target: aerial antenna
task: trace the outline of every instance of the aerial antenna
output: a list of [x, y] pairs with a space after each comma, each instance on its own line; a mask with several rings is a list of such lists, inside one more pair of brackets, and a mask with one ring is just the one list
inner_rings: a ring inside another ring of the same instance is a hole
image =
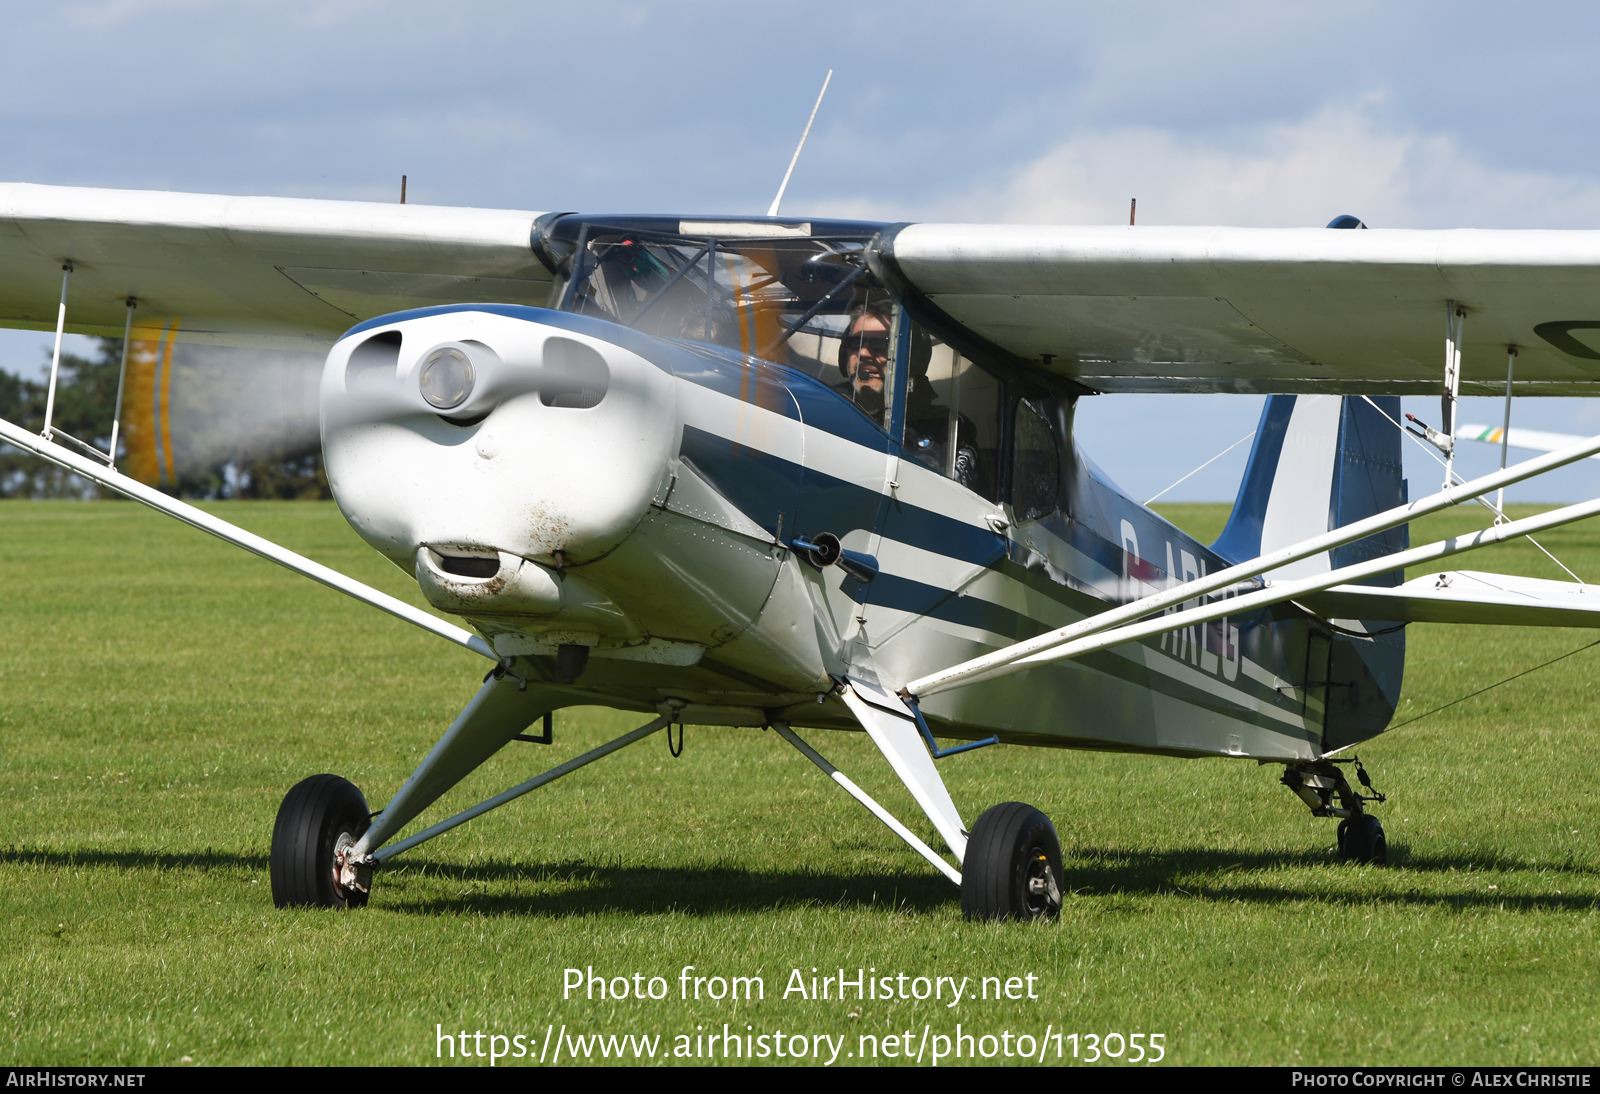
[[821, 104], [834, 70], [830, 69], [826, 76], [817, 100], [793, 157], [784, 176], [779, 189], [766, 215], [770, 217], [778, 216], [781, 202], [793, 171]]

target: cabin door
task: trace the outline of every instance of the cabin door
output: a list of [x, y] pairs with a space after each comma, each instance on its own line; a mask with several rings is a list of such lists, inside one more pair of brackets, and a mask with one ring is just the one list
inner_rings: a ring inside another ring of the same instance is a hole
[[1303, 714], [1311, 741], [1321, 750], [1326, 729], [1332, 653], [1332, 637], [1314, 628], [1308, 636], [1306, 666], [1303, 687]]

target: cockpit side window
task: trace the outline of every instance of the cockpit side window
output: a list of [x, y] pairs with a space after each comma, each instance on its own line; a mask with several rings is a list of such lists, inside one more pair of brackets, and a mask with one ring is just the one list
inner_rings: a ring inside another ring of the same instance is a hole
[[1019, 523], [1034, 520], [1055, 511], [1059, 504], [1060, 472], [1060, 449], [1044, 411], [1031, 400], [1018, 400], [1016, 406], [1011, 484], [1013, 514]]
[[834, 353], [839, 379], [834, 384], [836, 390], [886, 429], [890, 428], [896, 377], [899, 312], [886, 298], [874, 299], [869, 297], [845, 316], [845, 322], [837, 337], [837, 348]]
[[997, 500], [1002, 384], [996, 376], [913, 323], [908, 358], [908, 386], [905, 416], [904, 442], [907, 453], [925, 465], [958, 482], [991, 501]]

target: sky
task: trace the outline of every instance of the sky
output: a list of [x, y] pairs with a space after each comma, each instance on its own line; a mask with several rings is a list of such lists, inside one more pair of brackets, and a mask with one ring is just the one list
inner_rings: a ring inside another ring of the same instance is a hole
[[[404, 172], [411, 202], [535, 210], [761, 213], [772, 199], [827, 70], [836, 73], [783, 203], [785, 213], [882, 219], [1124, 224], [1130, 197], [1138, 197], [1140, 224], [1320, 225], [1345, 212], [1384, 227], [1600, 227], [1600, 50], [1600, 8], [1585, 4], [1365, 3], [809, 3], [332, 3], [253, 5], [144, 0], [28, 4], [0, 2], [11, 42], [0, 112], [0, 180], [125, 188], [395, 201]], [[1181, 395], [1086, 398], [1076, 424], [1089, 455], [1136, 496], [1148, 498], [1252, 430], [1260, 397]], [[1527, 398], [1514, 406], [1514, 424], [1573, 433], [1600, 433], [1600, 402]], [[1248, 447], [1243, 445], [1164, 496], [1169, 500], [1232, 500]], [[1600, 464], [1590, 461], [1511, 492], [1513, 500], [1575, 500], [1596, 495]], [[36, 375], [49, 350], [47, 334], [0, 331], [0, 367]], [[1408, 444], [1413, 497], [1434, 488], [1442, 474], [1422, 449]], [[1500, 422], [1497, 400], [1468, 400], [1464, 421]], [[1500, 454], [1484, 447], [1461, 458], [1467, 474], [1495, 467]], [[1407, 410], [1437, 422], [1438, 400], [1407, 399]]]

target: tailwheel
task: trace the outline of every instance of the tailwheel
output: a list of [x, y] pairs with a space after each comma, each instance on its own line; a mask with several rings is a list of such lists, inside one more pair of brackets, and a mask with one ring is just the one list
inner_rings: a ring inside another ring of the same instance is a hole
[[[1331, 759], [1287, 765], [1280, 781], [1294, 791], [1317, 817], [1342, 817], [1337, 829], [1337, 847], [1340, 860], [1379, 865], [1387, 865], [1387, 844], [1381, 822], [1365, 810], [1366, 803], [1381, 803], [1387, 800], [1385, 795], [1376, 791], [1370, 777], [1357, 756], [1346, 759]], [[1358, 781], [1371, 794], [1363, 794], [1351, 786], [1341, 765], [1353, 765]]]
[[1379, 819], [1367, 812], [1343, 820], [1338, 828], [1338, 850], [1342, 861], [1355, 861], [1361, 864], [1387, 865], [1387, 847], [1385, 834]]
[[345, 864], [346, 855], [367, 829], [371, 817], [364, 796], [355, 785], [333, 774], [318, 774], [301, 781], [288, 792], [279, 809], [273, 832], [270, 859], [271, 888], [277, 907], [302, 905], [342, 909], [365, 906], [370, 886], [370, 869]]
[[1027, 803], [1009, 802], [992, 807], [980, 816], [969, 835], [962, 871], [962, 910], [967, 919], [997, 920], [1055, 918], [1062, 906], [1061, 886], [1064, 875], [1058, 838], [1049, 818]]

